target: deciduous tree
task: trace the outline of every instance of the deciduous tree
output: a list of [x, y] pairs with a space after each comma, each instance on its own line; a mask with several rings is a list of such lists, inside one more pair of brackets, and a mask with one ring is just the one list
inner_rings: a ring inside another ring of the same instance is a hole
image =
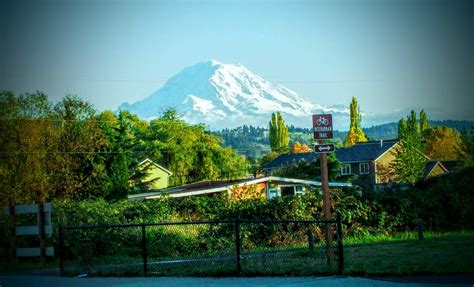
[[350, 127], [347, 135], [345, 140], [345, 144], [349, 146], [355, 144], [359, 142], [365, 142], [368, 140], [367, 139], [360, 125], [361, 119], [360, 111], [359, 110], [357, 100], [355, 97], [353, 97], [350, 106]]
[[465, 157], [465, 147], [461, 137], [460, 133], [455, 130], [451, 128], [445, 127], [434, 127], [424, 131], [424, 138], [426, 142], [425, 147], [425, 151], [427, 156], [434, 160], [457, 160], [461, 159]]
[[306, 144], [302, 144], [297, 141], [291, 146], [291, 153], [304, 153], [311, 152], [311, 150]]
[[270, 144], [272, 151], [280, 153], [287, 151], [288, 145], [290, 139], [288, 133], [288, 126], [286, 126], [282, 116], [281, 116], [280, 112], [272, 113], [272, 117], [269, 126], [269, 132]]

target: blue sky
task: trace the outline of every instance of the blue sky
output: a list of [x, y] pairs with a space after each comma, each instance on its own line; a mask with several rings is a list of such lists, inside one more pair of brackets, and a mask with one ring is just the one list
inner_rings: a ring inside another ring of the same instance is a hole
[[358, 97], [362, 110], [370, 114], [384, 114], [403, 113], [407, 110], [425, 108], [433, 118], [474, 119], [472, 106], [474, 95], [474, 1], [392, 1], [388, 0], [368, 1], [106, 1], [41, 1], [5, 1], [1, 3], [0, 89], [8, 89], [19, 93], [40, 90], [56, 100], [67, 94], [75, 94], [91, 102], [99, 109], [113, 109], [123, 102], [132, 102], [142, 99], [161, 87], [166, 80], [183, 68], [208, 59], [215, 59], [224, 63], [241, 63], [253, 72], [274, 83], [280, 83], [312, 101], [323, 105], [348, 104], [352, 96]]

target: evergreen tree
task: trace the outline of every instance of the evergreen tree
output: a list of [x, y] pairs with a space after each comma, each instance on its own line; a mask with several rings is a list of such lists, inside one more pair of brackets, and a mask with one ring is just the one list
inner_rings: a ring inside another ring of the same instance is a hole
[[357, 99], [353, 96], [350, 106], [350, 128], [347, 135], [345, 140], [345, 144], [349, 146], [355, 144], [359, 142], [365, 142], [368, 140], [367, 139], [361, 127], [360, 126], [361, 118], [360, 111], [358, 107]]
[[415, 137], [420, 137], [420, 131], [419, 124], [418, 124], [416, 112], [413, 110], [412, 110], [407, 118], [406, 124], [407, 122], [406, 132], [410, 135], [414, 136]]
[[403, 118], [399, 120], [398, 127], [398, 139], [404, 138], [407, 132], [407, 123], [405, 119]]
[[422, 133], [430, 127], [428, 119], [426, 114], [423, 109], [422, 111], [421, 109], [420, 114], [420, 132]]
[[461, 133], [461, 137], [463, 142], [465, 158], [465, 165], [468, 166], [474, 166], [474, 126], [471, 126], [470, 133], [468, 133], [465, 128]]
[[402, 119], [399, 122], [399, 128], [398, 126], [399, 133], [398, 137], [399, 141], [396, 150], [396, 158], [391, 167], [395, 172], [399, 182], [412, 183], [418, 181], [422, 177], [425, 165], [427, 160], [423, 153], [424, 150], [420, 130], [415, 111], [412, 110], [406, 120]]
[[288, 126], [286, 126], [280, 112], [272, 113], [272, 118], [269, 124], [269, 132], [270, 144], [272, 151], [280, 153], [285, 152], [288, 148], [289, 141], [290, 139], [288, 133]]

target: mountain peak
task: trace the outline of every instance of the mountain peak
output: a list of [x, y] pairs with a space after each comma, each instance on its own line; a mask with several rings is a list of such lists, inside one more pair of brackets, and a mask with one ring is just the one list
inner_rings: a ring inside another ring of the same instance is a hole
[[217, 65], [221, 66], [224, 65], [224, 64], [216, 60], [212, 59], [208, 61], [213, 66]]
[[294, 92], [280, 85], [275, 85], [254, 74], [243, 65], [225, 64], [215, 60], [208, 60], [185, 68], [167, 81], [164, 86], [146, 98], [131, 105], [122, 104], [118, 110], [126, 109], [143, 118], [153, 118], [159, 116], [163, 110], [172, 107], [176, 108], [185, 120], [194, 123], [205, 123], [214, 127], [228, 127], [241, 124], [246, 121], [256, 125], [266, 124], [272, 112], [279, 111], [289, 118], [307, 117], [316, 110], [325, 110], [320, 105], [316, 105], [308, 101]]

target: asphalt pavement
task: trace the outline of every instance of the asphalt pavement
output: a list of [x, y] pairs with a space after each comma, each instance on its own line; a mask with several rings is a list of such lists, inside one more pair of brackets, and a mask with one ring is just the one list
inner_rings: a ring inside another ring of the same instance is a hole
[[363, 286], [371, 287], [412, 286], [474, 286], [474, 275], [421, 276], [407, 277], [381, 278], [341, 277], [336, 276], [332, 277], [236, 277], [214, 278], [170, 277], [135, 277], [131, 278], [101, 277], [84, 277], [80, 278], [76, 277], [62, 277], [46, 275], [32, 275], [4, 274], [0, 276], [0, 287], [46, 287], [67, 286], [94, 287], [117, 286], [130, 286], [134, 287], [157, 286], [175, 287], [190, 286], [207, 286], [214, 287], [221, 286], [225, 287], [244, 286], [289, 286], [306, 287], [313, 286], [324, 287], [328, 286], [335, 287], [350, 286], [354, 287]]

